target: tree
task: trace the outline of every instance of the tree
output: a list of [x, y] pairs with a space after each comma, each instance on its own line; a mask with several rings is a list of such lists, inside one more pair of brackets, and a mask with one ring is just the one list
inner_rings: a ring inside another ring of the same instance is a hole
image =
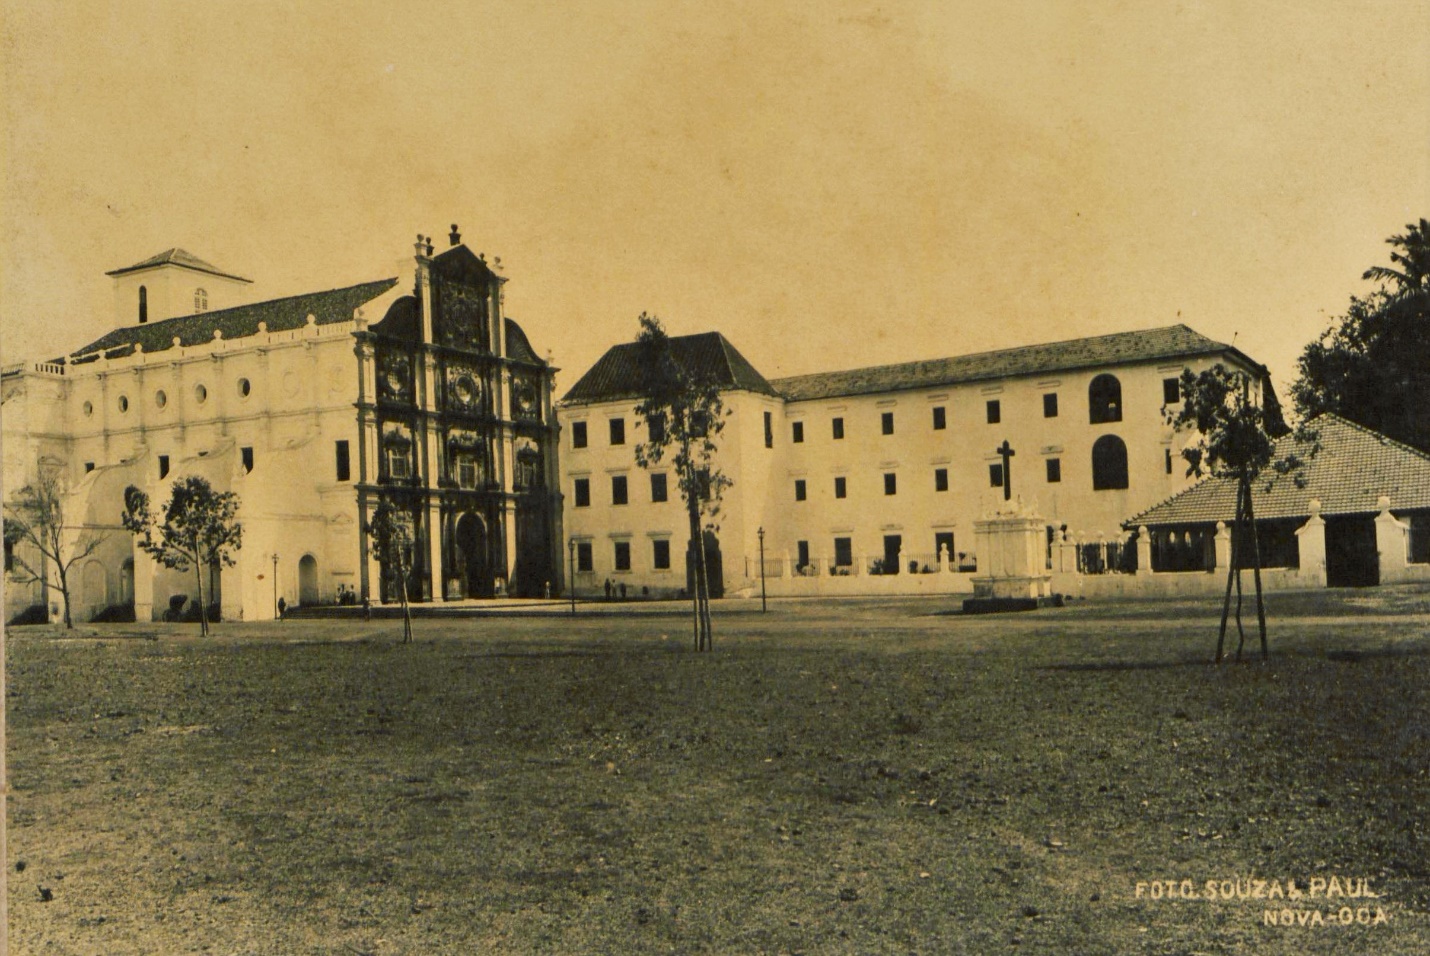
[[1406, 234], [1389, 237], [1393, 267], [1372, 266], [1361, 277], [1379, 284], [1367, 295], [1352, 297], [1346, 314], [1334, 320], [1321, 337], [1307, 345], [1298, 362], [1298, 378], [1291, 390], [1297, 410], [1305, 420], [1330, 411], [1420, 449], [1430, 451], [1430, 222], [1423, 218], [1407, 226]]
[[379, 503], [369, 519], [367, 532], [372, 542], [375, 554], [386, 572], [392, 574], [403, 612], [404, 628], [403, 644], [412, 640], [411, 619], [408, 592], [408, 580], [414, 542], [410, 522], [384, 498]]
[[[1240, 638], [1235, 658], [1240, 662], [1245, 638], [1241, 617], [1242, 597], [1242, 553], [1245, 542], [1250, 543], [1256, 592], [1259, 633], [1263, 660], [1268, 654], [1259, 544], [1255, 524], [1251, 485], [1273, 461], [1275, 439], [1286, 431], [1274, 401], [1262, 399], [1252, 377], [1219, 364], [1196, 375], [1186, 369], [1180, 378], [1181, 406], [1167, 409], [1166, 419], [1175, 429], [1194, 428], [1200, 437], [1182, 451], [1190, 476], [1202, 477], [1207, 475], [1236, 481], [1237, 499], [1230, 564], [1215, 660], [1221, 664], [1233, 583], [1237, 591], [1236, 621]], [[1273, 470], [1293, 477], [1299, 487], [1305, 482], [1301, 475], [1302, 461], [1293, 454], [1275, 462]], [[1297, 436], [1314, 447], [1315, 434], [1304, 427]]]
[[723, 492], [734, 483], [716, 467], [717, 439], [724, 426], [726, 414], [718, 384], [687, 369], [674, 355], [669, 338], [657, 317], [641, 313], [638, 339], [639, 388], [641, 399], [635, 411], [647, 421], [647, 440], [634, 448], [637, 465], [645, 469], [668, 458], [687, 509], [690, 538], [688, 554], [695, 563], [692, 589], [694, 650], [709, 651], [713, 643], [713, 625], [709, 604], [709, 585], [703, 538], [707, 518], [716, 516]]
[[163, 566], [181, 571], [193, 568], [196, 576], [201, 634], [209, 634], [207, 607], [204, 589], [204, 571], [220, 566], [234, 567], [234, 553], [242, 547], [242, 527], [236, 519], [240, 499], [234, 492], [216, 492], [204, 477], [190, 476], [174, 481], [170, 499], [162, 509], [162, 522], [151, 512], [148, 494], [131, 484], [125, 491], [124, 527], [136, 535], [136, 544]]
[[105, 536], [84, 530], [71, 542], [72, 529], [65, 524], [65, 490], [57, 470], [42, 467], [36, 480], [19, 489], [13, 502], [5, 506], [6, 536], [13, 543], [28, 543], [38, 554], [38, 561], [17, 550], [12, 558], [22, 583], [39, 583], [60, 592], [63, 602], [65, 628], [73, 628], [68, 574], [74, 565], [95, 552]]

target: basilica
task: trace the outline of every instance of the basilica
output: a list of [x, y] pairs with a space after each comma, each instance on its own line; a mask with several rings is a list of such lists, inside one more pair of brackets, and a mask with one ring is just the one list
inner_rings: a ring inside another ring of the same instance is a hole
[[[70, 541], [97, 541], [97, 548], [70, 572], [71, 609], [77, 622], [132, 612], [141, 621], [178, 613], [195, 598], [193, 575], [158, 567], [120, 526], [126, 487], [139, 487], [161, 506], [174, 480], [194, 474], [238, 495], [244, 535], [236, 566], [211, 569], [213, 600], [225, 620], [272, 618], [277, 607], [392, 598], [399, 580], [376, 560], [364, 529], [376, 504], [386, 499], [409, 524], [415, 543], [406, 586], [414, 601], [543, 594], [563, 589], [557, 431], [552, 402], [555, 371], [502, 308], [505, 276], [464, 244], [454, 225], [442, 250], [420, 235], [400, 276], [260, 302], [245, 301], [251, 281], [178, 248], [111, 272], [116, 313], [114, 330], [72, 352], [3, 369], [4, 483], [7, 495], [46, 474], [61, 482]], [[13, 572], [26, 544], [6, 532], [6, 614], [10, 620], [55, 616], [60, 595]]]

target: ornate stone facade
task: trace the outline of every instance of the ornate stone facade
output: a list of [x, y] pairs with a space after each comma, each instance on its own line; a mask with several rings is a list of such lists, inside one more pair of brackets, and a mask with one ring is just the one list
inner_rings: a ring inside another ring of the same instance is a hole
[[[245, 535], [237, 566], [213, 574], [215, 600], [226, 619], [269, 619], [279, 598], [292, 605], [382, 598], [392, 586], [370, 554], [362, 528], [379, 499], [387, 496], [410, 514], [418, 542], [410, 593], [419, 600], [498, 595], [537, 595], [562, 588], [560, 499], [551, 394], [555, 370], [536, 356], [519, 325], [502, 315], [502, 277], [457, 240], [438, 255], [423, 241], [407, 275], [329, 291], [215, 309], [196, 299], [193, 311], [162, 318], [153, 289], [202, 281], [215, 289], [220, 270], [176, 250], [114, 273], [118, 327], [98, 340], [59, 358], [4, 369], [4, 485], [10, 495], [44, 469], [62, 475], [77, 533], [103, 535], [104, 545], [73, 577], [76, 620], [133, 609], [139, 619], [162, 616], [176, 597], [193, 595], [193, 577], [155, 567], [118, 525], [125, 487], [135, 484], [161, 505], [174, 479], [194, 473], [239, 494]], [[44, 615], [58, 610], [58, 597], [10, 577], [6, 582], [9, 615]]]

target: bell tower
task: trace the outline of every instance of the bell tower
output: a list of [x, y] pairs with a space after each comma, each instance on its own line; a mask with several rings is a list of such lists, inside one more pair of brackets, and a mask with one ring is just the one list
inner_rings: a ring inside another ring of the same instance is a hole
[[225, 271], [179, 248], [173, 248], [135, 264], [105, 273], [114, 280], [114, 321], [120, 328], [245, 304], [251, 297], [252, 280]]

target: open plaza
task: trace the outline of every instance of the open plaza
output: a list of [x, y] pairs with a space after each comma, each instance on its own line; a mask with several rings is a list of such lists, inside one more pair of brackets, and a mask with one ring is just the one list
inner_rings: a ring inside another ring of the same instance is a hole
[[1270, 662], [1211, 667], [1220, 598], [1079, 602], [1024, 614], [961, 616], [950, 598], [843, 599], [715, 602], [715, 653], [692, 654], [688, 605], [662, 602], [507, 605], [502, 614], [417, 618], [412, 645], [389, 616], [223, 623], [201, 641], [195, 625], [150, 623], [10, 630], [10, 944], [21, 955], [111, 952], [348, 954], [449, 953], [1410, 953], [1430, 948], [1425, 806], [1430, 762], [1430, 591], [1404, 584], [1369, 590], [1322, 589], [1269, 595]]

